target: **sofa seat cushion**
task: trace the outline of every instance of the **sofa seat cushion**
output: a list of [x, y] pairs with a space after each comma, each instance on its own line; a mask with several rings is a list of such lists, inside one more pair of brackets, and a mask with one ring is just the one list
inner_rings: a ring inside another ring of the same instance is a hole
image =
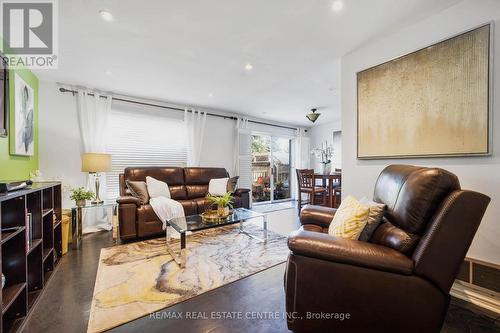
[[[141, 206], [137, 208], [137, 222], [139, 223], [151, 221], [156, 221], [160, 222], [160, 220], [157, 216], [150, 204], [146, 204]], [[183, 206], [184, 212], [186, 216], [194, 215], [198, 214], [198, 207], [196, 202], [192, 200], [177, 200]]]
[[414, 264], [413, 260], [401, 253], [385, 246], [354, 240], [330, 236], [329, 234], [299, 230], [291, 233], [288, 239], [288, 246], [293, 253], [304, 256], [350, 265], [366, 267], [367, 268], [409, 275], [413, 272]]

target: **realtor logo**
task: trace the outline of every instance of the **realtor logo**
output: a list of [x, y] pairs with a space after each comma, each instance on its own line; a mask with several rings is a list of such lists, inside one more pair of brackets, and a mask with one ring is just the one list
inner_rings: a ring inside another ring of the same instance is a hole
[[10, 67], [47, 68], [57, 68], [57, 57], [56, 53], [57, 49], [57, 4], [56, 0], [34, 0], [30, 1], [14, 0], [0, 0], [1, 6], [1, 15], [2, 21], [1, 28], [2, 50], [8, 57]]

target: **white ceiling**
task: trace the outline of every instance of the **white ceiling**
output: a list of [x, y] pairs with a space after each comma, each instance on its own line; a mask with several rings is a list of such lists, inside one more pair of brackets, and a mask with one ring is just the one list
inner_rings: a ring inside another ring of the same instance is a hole
[[[40, 79], [81, 85], [136, 96], [230, 111], [255, 117], [297, 125], [311, 125], [304, 116], [311, 107], [319, 107], [322, 114], [316, 125], [340, 118], [340, 57], [373, 38], [412, 23], [455, 4], [460, 0], [344, 0], [344, 9], [338, 13], [331, 10], [332, 0], [147, 0], [60, 0], [59, 5], [59, 70], [36, 71]], [[102, 9], [109, 10], [116, 20], [111, 23], [103, 21], [97, 12]], [[251, 63], [254, 68], [250, 72], [244, 69], [245, 63]]]

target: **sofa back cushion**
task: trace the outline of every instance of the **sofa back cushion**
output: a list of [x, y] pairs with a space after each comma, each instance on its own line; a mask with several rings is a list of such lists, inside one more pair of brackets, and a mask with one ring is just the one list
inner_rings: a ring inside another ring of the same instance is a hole
[[438, 168], [430, 168], [405, 165], [390, 165], [384, 169], [378, 178], [375, 186], [374, 197], [374, 201], [388, 205], [385, 215], [388, 221], [395, 226], [400, 228], [409, 233], [421, 235], [425, 231], [427, 224], [432, 216], [437, 210], [442, 201], [453, 191], [461, 188], [457, 177], [453, 174], [445, 170]]
[[169, 187], [171, 198], [175, 200], [180, 200], [187, 199], [187, 193], [184, 178], [184, 173], [183, 168], [177, 167], [130, 167], [125, 169], [124, 174], [124, 180], [135, 181], [145, 181], [147, 176], [152, 177], [156, 179], [167, 183]]
[[208, 185], [211, 178], [224, 178], [229, 176], [225, 168], [197, 167], [189, 167], [185, 168], [177, 167], [130, 167], [125, 169], [123, 176], [120, 176], [120, 186], [125, 188], [120, 192], [126, 193], [125, 181], [145, 181], [147, 175], [168, 184], [172, 199], [177, 200], [183, 200], [204, 197], [208, 192]]
[[208, 185], [211, 179], [220, 178], [225, 178], [229, 176], [225, 168], [220, 168], [197, 167], [188, 167], [184, 169], [184, 175], [187, 193], [187, 198], [190, 199], [198, 198], [206, 196], [208, 192]]
[[377, 180], [374, 193], [374, 201], [387, 205], [384, 221], [376, 230], [370, 241], [374, 243], [390, 247], [408, 255], [412, 253], [433, 216], [437, 211], [444, 199], [454, 191], [461, 188], [458, 179], [454, 174], [439, 168], [430, 168], [405, 165], [390, 165], [383, 170]]

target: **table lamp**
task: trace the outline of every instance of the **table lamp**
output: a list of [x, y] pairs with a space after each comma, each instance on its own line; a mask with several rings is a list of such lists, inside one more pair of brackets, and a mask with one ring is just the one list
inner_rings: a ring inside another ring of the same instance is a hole
[[87, 172], [90, 174], [95, 174], [95, 187], [96, 191], [95, 200], [92, 201], [92, 204], [100, 204], [104, 202], [104, 201], [100, 199], [99, 192], [100, 185], [99, 176], [99, 172], [106, 172], [111, 171], [111, 155], [102, 153], [84, 153], [82, 156], [82, 165], [81, 172]]

